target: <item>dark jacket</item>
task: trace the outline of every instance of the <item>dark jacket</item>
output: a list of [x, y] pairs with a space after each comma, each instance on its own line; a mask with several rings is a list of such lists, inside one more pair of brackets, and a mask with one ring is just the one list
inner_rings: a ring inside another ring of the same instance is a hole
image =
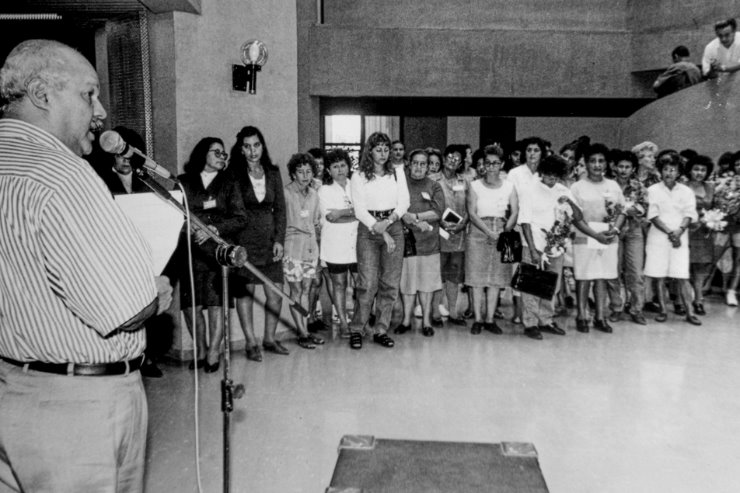
[[266, 265], [273, 262], [273, 244], [277, 242], [283, 245], [285, 240], [286, 224], [286, 212], [282, 181], [279, 169], [274, 166], [270, 167], [264, 166], [266, 182], [266, 195], [262, 203], [257, 200], [252, 184], [246, 169], [231, 171], [233, 178], [238, 183], [246, 212], [246, 219], [242, 228], [237, 235], [237, 243], [247, 249], [250, 262], [255, 265]]

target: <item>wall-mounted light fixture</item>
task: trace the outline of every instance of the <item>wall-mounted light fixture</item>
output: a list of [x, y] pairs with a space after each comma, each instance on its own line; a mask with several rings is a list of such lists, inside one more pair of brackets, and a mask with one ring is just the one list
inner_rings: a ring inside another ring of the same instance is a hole
[[232, 65], [232, 79], [233, 89], [239, 91], [244, 91], [248, 90], [250, 94], [256, 94], [256, 87], [257, 73], [266, 62], [268, 57], [268, 52], [263, 42], [258, 40], [249, 40], [241, 46], [241, 59], [244, 65]]

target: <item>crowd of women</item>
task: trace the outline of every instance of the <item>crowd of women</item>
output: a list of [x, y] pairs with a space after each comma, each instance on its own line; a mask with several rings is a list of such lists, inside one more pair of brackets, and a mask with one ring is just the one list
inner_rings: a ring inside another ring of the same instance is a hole
[[[701, 325], [705, 293], [717, 259], [718, 243], [732, 249], [735, 267], [726, 281], [726, 303], [737, 306], [735, 291], [740, 280], [740, 227], [736, 211], [729, 211], [723, 233], [716, 233], [715, 183], [740, 172], [740, 159], [725, 158], [716, 171], [711, 158], [689, 151], [662, 150], [648, 141], [629, 150], [610, 149], [582, 138], [554, 153], [547, 142], [535, 136], [516, 143], [507, 153], [497, 144], [473, 152], [468, 145], [450, 145], [442, 152], [432, 148], [405, 151], [403, 144], [380, 132], [370, 135], [356, 164], [343, 149], [293, 154], [286, 168], [291, 181], [284, 186], [279, 168], [272, 162], [265, 138], [256, 127], [243, 127], [229, 153], [219, 138], [205, 137], [195, 146], [181, 178], [192, 212], [223, 238], [246, 248], [251, 263], [302, 306], [309, 307], [309, 318], [291, 308], [292, 325], [298, 346], [311, 350], [325, 341], [317, 333], [331, 325], [332, 311], [340, 334], [353, 349], [361, 349], [365, 340], [390, 349], [396, 336], [411, 331], [415, 315], [421, 317], [421, 334], [431, 336], [445, 323], [464, 327], [471, 317], [470, 332], [501, 334], [504, 318], [532, 339], [543, 339], [542, 333], [566, 335], [554, 318], [564, 310], [576, 307], [576, 330], [612, 332], [611, 324], [624, 319], [646, 325], [645, 311], [652, 310], [658, 323], [668, 320], [667, 300], [674, 299], [674, 311], [692, 325]], [[196, 365], [214, 372], [218, 365], [223, 328], [220, 271], [204, 232], [192, 232], [196, 292], [192, 298], [184, 288], [182, 306], [196, 306], [196, 320], [187, 319], [205, 348], [205, 307], [209, 316], [210, 337], [206, 357]], [[283, 299], [271, 289], [265, 289], [265, 328], [259, 345], [252, 320], [255, 286], [263, 282], [244, 267], [232, 272], [230, 291], [245, 336], [247, 359], [261, 361], [263, 351], [286, 355], [290, 352], [275, 336]], [[518, 261], [555, 274], [555, 295], [550, 298], [510, 289]], [[322, 284], [330, 301], [321, 318], [314, 311]], [[507, 290], [511, 290], [513, 312], [505, 317], [498, 303]], [[501, 249], [515, 244], [521, 240], [521, 258], [506, 258]], [[457, 298], [460, 292], [467, 293], [467, 303]]]

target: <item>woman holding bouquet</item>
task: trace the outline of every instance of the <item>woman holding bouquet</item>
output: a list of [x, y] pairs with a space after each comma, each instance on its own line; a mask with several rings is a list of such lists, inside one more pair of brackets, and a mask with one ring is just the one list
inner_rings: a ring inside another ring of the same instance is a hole
[[621, 314], [629, 305], [629, 314], [632, 321], [637, 324], [643, 325], [647, 323], [642, 312], [644, 303], [645, 287], [643, 274], [645, 239], [643, 226], [647, 209], [647, 194], [646, 189], [636, 176], [636, 171], [638, 167], [637, 157], [629, 151], [620, 151], [614, 154], [616, 181], [622, 190], [625, 200], [625, 205], [624, 209], [626, 216], [618, 241], [618, 272], [623, 281], [627, 304], [622, 301], [620, 278], [607, 281], [607, 289], [609, 296], [611, 314], [608, 321], [615, 322], [621, 319]]
[[698, 219], [695, 196], [691, 189], [677, 182], [680, 172], [680, 156], [674, 151], [664, 151], [658, 156], [657, 165], [663, 180], [648, 188], [648, 201], [649, 205], [647, 218], [652, 224], [647, 236], [645, 275], [656, 280], [657, 293], [660, 311], [655, 320], [664, 323], [667, 319], [665, 300], [665, 286], [664, 279], [668, 277], [676, 280], [680, 288], [680, 295], [687, 315], [685, 320], [694, 325], [701, 325], [701, 321], [695, 316], [691, 302], [691, 286], [689, 282], [689, 261], [688, 228], [691, 222]]
[[[712, 230], [708, 228], [704, 221], [700, 221], [691, 225], [689, 235], [690, 275], [694, 293], [693, 307], [696, 315], [706, 315], [703, 303], [703, 287], [711, 270], [714, 257], [714, 241]], [[713, 163], [711, 157], [698, 155], [688, 161], [687, 170], [689, 180], [687, 184], [695, 196], [697, 213], [700, 219], [704, 218], [704, 213], [712, 209], [714, 194], [714, 187], [706, 181], [713, 169]]]
[[618, 278], [618, 244], [612, 240], [619, 234], [625, 218], [623, 192], [615, 181], [605, 178], [608, 150], [603, 144], [592, 144], [585, 152], [587, 172], [586, 177], [572, 185], [571, 190], [578, 206], [582, 209], [587, 228], [578, 227], [574, 243], [574, 274], [576, 282], [578, 313], [576, 327], [579, 332], [589, 332], [588, 307], [588, 295], [593, 282], [595, 299], [594, 328], [611, 334], [612, 328], [604, 316], [606, 297], [606, 280]]

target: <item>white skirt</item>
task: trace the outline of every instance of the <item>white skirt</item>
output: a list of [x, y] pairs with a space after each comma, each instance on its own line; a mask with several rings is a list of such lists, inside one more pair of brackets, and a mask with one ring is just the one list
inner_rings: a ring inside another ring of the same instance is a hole
[[684, 232], [681, 238], [681, 246], [677, 248], [673, 247], [667, 235], [653, 226], [648, 231], [646, 242], [646, 253], [644, 274], [649, 277], [660, 278], [689, 279], [690, 252], [689, 249], [689, 236], [687, 232]]

